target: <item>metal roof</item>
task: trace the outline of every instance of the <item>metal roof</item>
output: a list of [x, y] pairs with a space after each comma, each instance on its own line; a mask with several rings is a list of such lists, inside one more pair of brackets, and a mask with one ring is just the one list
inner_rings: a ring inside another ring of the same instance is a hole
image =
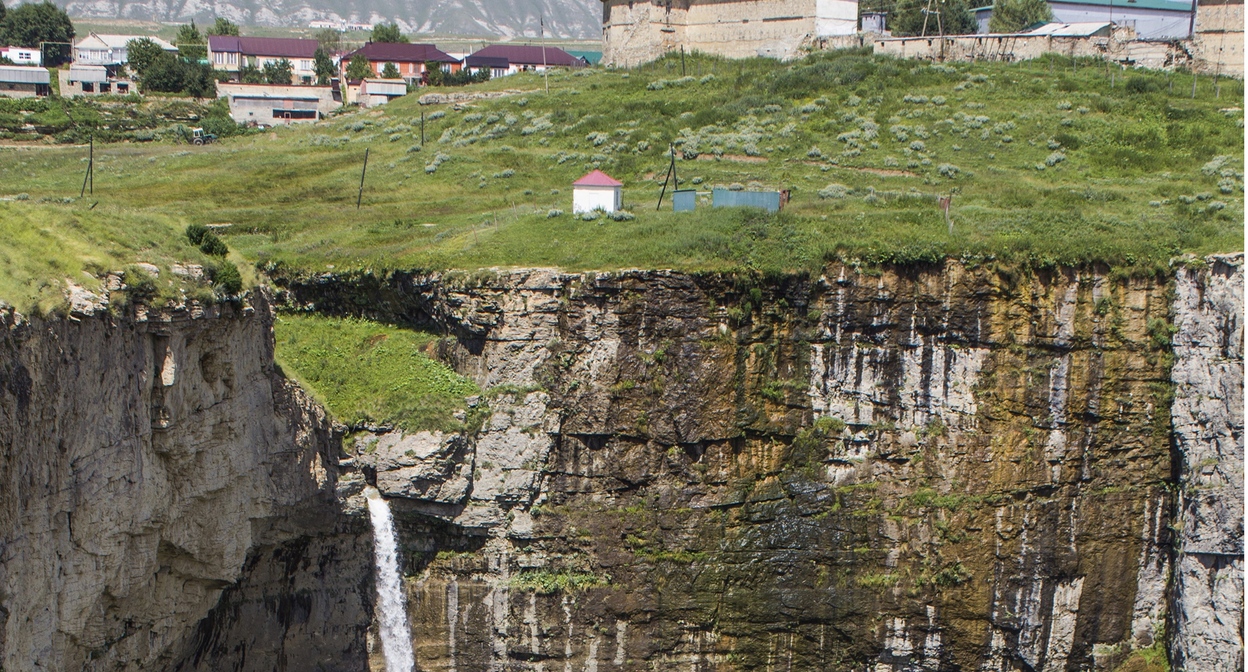
[[1111, 6], [1116, 10], [1128, 11], [1134, 9], [1146, 9], [1181, 12], [1190, 14], [1192, 10], [1192, 2], [1178, 2], [1171, 0], [1047, 0], [1051, 4], [1068, 4], [1102, 6]]
[[370, 62], [433, 62], [456, 63], [461, 61], [429, 44], [391, 43], [382, 43], [370, 42], [363, 47], [347, 54], [342, 59], [344, 63], [349, 62], [352, 56], [356, 54], [363, 54]]
[[313, 39], [216, 36], [209, 36], [208, 43], [210, 52], [239, 53], [246, 56], [269, 57], [302, 58], [309, 59], [313, 57], [319, 45], [318, 41]]
[[498, 68], [509, 68], [509, 63], [508, 59], [501, 57], [480, 56], [475, 54], [467, 56], [464, 60], [465, 67]]
[[232, 98], [244, 100], [283, 100], [313, 102], [319, 102], [322, 98], [315, 96], [303, 96], [291, 95], [269, 94], [257, 93], [259, 94], [230, 94]]
[[147, 39], [151, 40], [166, 51], [177, 51], [176, 47], [170, 43], [157, 37], [148, 35], [134, 35], [100, 34], [91, 31], [88, 36], [75, 44], [75, 48], [97, 49], [106, 48], [111, 49], [124, 48], [130, 40]]
[[18, 66], [0, 65], [0, 81], [7, 83], [42, 84], [50, 84], [49, 72], [45, 68], [34, 66]]
[[1109, 22], [1093, 22], [1061, 23], [1052, 22], [1023, 33], [1025, 35], [1045, 35], [1067, 37], [1086, 37], [1095, 35], [1109, 29], [1111, 25]]
[[471, 56], [498, 57], [506, 58], [512, 64], [530, 65], [573, 66], [583, 65], [584, 61], [557, 47], [547, 46], [497, 44], [486, 47], [476, 52]]
[[75, 64], [70, 67], [67, 77], [70, 81], [81, 82], [104, 82], [108, 81], [108, 75], [107, 70], [104, 66], [80, 65]]
[[584, 176], [573, 183], [573, 186], [602, 187], [616, 187], [623, 186], [623, 183], [611, 177], [599, 170], [594, 170]]

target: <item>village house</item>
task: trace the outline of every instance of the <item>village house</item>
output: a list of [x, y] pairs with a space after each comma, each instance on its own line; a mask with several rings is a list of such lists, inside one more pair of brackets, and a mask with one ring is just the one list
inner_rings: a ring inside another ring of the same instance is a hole
[[8, 58], [14, 65], [42, 66], [42, 57], [41, 50], [37, 47], [0, 46], [0, 57]]
[[131, 80], [124, 78], [118, 78], [110, 76], [109, 69], [102, 65], [84, 65], [76, 62], [67, 70], [57, 70], [61, 96], [66, 97], [92, 96], [99, 95], [127, 95], [132, 91], [133, 87]]
[[30, 66], [0, 65], [0, 96], [11, 98], [41, 97], [50, 95], [50, 79], [48, 70], [41, 67]]
[[[576, 57], [557, 47], [545, 46], [498, 44], [487, 46], [467, 57], [466, 62], [470, 59], [474, 63], [488, 63], [494, 77], [524, 71], [542, 71], [549, 67], [565, 67], [576, 68], [587, 66], [586, 59]], [[500, 66], [505, 60], [506, 66]]]
[[100, 34], [92, 32], [74, 45], [74, 62], [83, 65], [105, 66], [113, 73], [118, 66], [128, 63], [128, 41], [146, 38], [151, 40], [166, 51], [176, 52], [177, 48], [169, 42], [151, 36], [133, 35]]
[[313, 84], [316, 80], [314, 56], [319, 44], [316, 40], [309, 39], [220, 36], [208, 37], [208, 58], [214, 69], [229, 74], [231, 81], [239, 81], [241, 69], [244, 65], [260, 69], [269, 63], [287, 59], [292, 65], [292, 83]]
[[609, 213], [622, 208], [622, 189], [623, 183], [598, 170], [594, 170], [573, 183], [573, 213], [585, 213], [597, 210]]
[[461, 65], [460, 61], [430, 44], [386, 43], [369, 42], [362, 47], [343, 56], [341, 61], [342, 79], [346, 81], [346, 70], [354, 55], [361, 54], [367, 59], [373, 71], [379, 77], [383, 75], [386, 64], [393, 64], [401, 77], [408, 82], [422, 83], [427, 81], [427, 63], [439, 63], [444, 72], [459, 72]]
[[476, 74], [483, 71], [489, 71], [491, 78], [501, 77], [511, 73], [509, 61], [503, 57], [499, 57], [479, 56], [474, 54], [464, 57], [463, 66], [469, 73]]
[[219, 83], [217, 87], [218, 97], [226, 99], [229, 105], [231, 117], [237, 123], [259, 126], [286, 125], [303, 122], [314, 122], [341, 106], [342, 102], [334, 100], [332, 86], [247, 84], [237, 83]]
[[[1133, 28], [1140, 39], [1163, 39], [1186, 38], [1192, 33], [1192, 5], [1191, 1], [1159, 0], [1047, 0], [1055, 22], [1071, 24], [1084, 23], [1104, 23]], [[973, 9], [978, 25], [978, 33], [988, 34], [993, 7], [989, 5]]]

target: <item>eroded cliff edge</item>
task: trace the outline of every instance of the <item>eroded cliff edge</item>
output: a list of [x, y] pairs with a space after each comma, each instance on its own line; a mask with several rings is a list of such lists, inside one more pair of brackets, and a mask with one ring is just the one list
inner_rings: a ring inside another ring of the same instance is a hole
[[6, 308], [0, 323], [0, 669], [12, 670], [263, 669], [363, 668], [369, 575], [367, 529], [342, 516], [335, 495], [339, 442], [323, 411], [273, 367], [270, 303], [262, 291], [246, 307], [230, 305], [156, 313], [141, 307], [112, 314], [98, 304], [68, 317], [27, 319]]
[[[415, 639], [422, 669], [751, 669], [1028, 670], [1114, 669], [1172, 653], [1186, 669], [1233, 669], [1242, 624], [1242, 533], [1234, 530], [1242, 452], [1242, 323], [1242, 254], [1191, 263], [1171, 276], [1132, 277], [1093, 269], [1026, 273], [952, 263], [924, 268], [869, 269], [835, 265], [819, 278], [758, 278], [654, 272], [575, 274], [531, 270], [467, 276], [396, 274], [384, 278], [321, 276], [286, 283], [292, 305], [443, 329], [445, 357], [492, 392], [483, 428], [473, 436], [387, 436], [355, 446], [356, 458], [394, 500], [405, 529]], [[1199, 516], [1206, 528], [1174, 520], [1181, 492], [1183, 517]], [[1201, 471], [1222, 474], [1209, 488], [1193, 480]]]

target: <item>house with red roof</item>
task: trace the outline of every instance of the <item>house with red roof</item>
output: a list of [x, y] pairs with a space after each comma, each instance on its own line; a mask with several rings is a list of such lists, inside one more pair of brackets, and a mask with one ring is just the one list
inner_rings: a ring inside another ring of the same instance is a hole
[[573, 213], [584, 213], [599, 210], [606, 212], [613, 212], [622, 208], [622, 189], [623, 183], [598, 170], [594, 170], [573, 183]]
[[247, 37], [213, 35], [208, 37], [208, 58], [214, 69], [229, 73], [231, 81], [239, 81], [241, 68], [245, 65], [262, 69], [268, 63], [288, 59], [293, 67], [293, 84], [313, 84], [316, 79], [313, 57], [319, 45], [318, 40], [310, 39]]
[[505, 75], [521, 71], [542, 71], [549, 67], [562, 67], [575, 68], [584, 67], [589, 64], [583, 59], [572, 55], [558, 47], [525, 45], [495, 44], [486, 47], [472, 54], [465, 61], [474, 64], [487, 62], [497, 77], [502, 70], [501, 62], [506, 62]]
[[460, 70], [461, 64], [460, 60], [438, 49], [433, 44], [387, 43], [370, 42], [364, 46], [343, 56], [341, 61], [342, 79], [346, 81], [346, 68], [355, 55], [360, 54], [366, 57], [377, 77], [382, 77], [386, 63], [394, 64], [401, 77], [409, 82], [427, 82], [427, 63], [438, 63], [445, 72], [456, 72]]

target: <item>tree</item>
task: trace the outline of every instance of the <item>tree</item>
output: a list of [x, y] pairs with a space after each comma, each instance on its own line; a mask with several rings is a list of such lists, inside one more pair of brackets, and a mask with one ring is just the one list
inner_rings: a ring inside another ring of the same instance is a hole
[[928, 12], [929, 0], [897, 0], [893, 13], [889, 18], [889, 26], [893, 34], [897, 36], [927, 35], [932, 36], [941, 34], [952, 35], [973, 33], [977, 28], [977, 23], [965, 0], [930, 0], [930, 13]]
[[990, 32], [997, 33], [1015, 33], [1020, 32], [1033, 24], [1051, 21], [1053, 17], [1051, 9], [1046, 0], [996, 0], [993, 5], [989, 28]]
[[[42, 42], [70, 43], [75, 35], [74, 27], [66, 12], [46, 0], [42, 3], [28, 3], [19, 5], [10, 11], [6, 11], [0, 23], [0, 44], [36, 47]], [[48, 44], [44, 48], [45, 65], [50, 66], [58, 65], [70, 59], [71, 48], [66, 44]]]
[[381, 77], [387, 79], [399, 79], [401, 76], [395, 64], [391, 62], [387, 62], [383, 68]]
[[4, 4], [3, 0], [0, 0], [0, 25], [2, 25], [7, 10]]
[[197, 61], [206, 57], [206, 49], [204, 38], [197, 28], [193, 19], [190, 24], [179, 27], [174, 43], [178, 48], [179, 54], [185, 59], [191, 61]]
[[283, 85], [288, 85], [292, 83], [293, 67], [292, 62], [285, 58], [275, 61], [269, 61], [265, 63], [263, 70], [265, 80], [268, 84]]
[[150, 65], [166, 53], [162, 47], [148, 37], [129, 40], [127, 46], [128, 62], [135, 72], [142, 76]]
[[213, 68], [205, 64], [187, 62], [162, 50], [161, 55], [148, 65], [142, 81], [142, 87], [145, 92], [167, 92], [174, 93], [183, 92], [199, 98], [216, 97], [216, 85]]
[[404, 37], [396, 23], [390, 23], [388, 24], [378, 24], [373, 27], [371, 37], [371, 42], [388, 43], [405, 43], [409, 42], [408, 38]]
[[251, 64], [245, 63], [241, 65], [239, 73], [241, 82], [249, 84], [261, 84], [265, 83], [265, 77], [263, 71]]
[[205, 33], [210, 36], [218, 35], [239, 36], [239, 26], [228, 20], [222, 17], [216, 17], [214, 24], [211, 28], [206, 29]]
[[314, 71], [319, 85], [328, 85], [336, 73], [332, 60], [326, 50], [321, 46], [314, 53]]
[[360, 53], [356, 53], [350, 60], [346, 72], [347, 80], [360, 80], [372, 77], [374, 76], [374, 72], [370, 63], [364, 55]]
[[321, 49], [330, 54], [341, 51], [342, 33], [336, 29], [328, 28], [317, 30], [315, 37]]

